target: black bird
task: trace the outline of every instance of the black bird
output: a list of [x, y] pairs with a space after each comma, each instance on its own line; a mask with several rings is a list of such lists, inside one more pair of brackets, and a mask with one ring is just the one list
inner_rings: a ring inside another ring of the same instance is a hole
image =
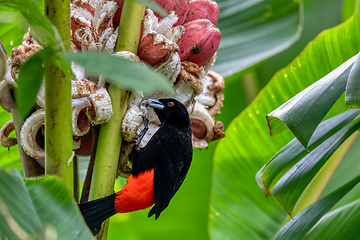
[[120, 191], [106, 197], [84, 203], [78, 204], [86, 222], [95, 235], [99, 230], [103, 221], [115, 214], [135, 211], [153, 206], [148, 215], [150, 217], [155, 214], [155, 220], [159, 217], [162, 211], [168, 206], [170, 201], [182, 184], [188, 172], [192, 159], [192, 154], [191, 125], [188, 112], [185, 106], [175, 99], [162, 99], [158, 100], [150, 99], [143, 102], [146, 106], [152, 107], [157, 115], [161, 123], [160, 127], [152, 137], [144, 148], [139, 147], [140, 142], [147, 130], [148, 119], [143, 116], [145, 128], [140, 134], [138, 140], [133, 148], [133, 156], [132, 175], [128, 178], [127, 183]]

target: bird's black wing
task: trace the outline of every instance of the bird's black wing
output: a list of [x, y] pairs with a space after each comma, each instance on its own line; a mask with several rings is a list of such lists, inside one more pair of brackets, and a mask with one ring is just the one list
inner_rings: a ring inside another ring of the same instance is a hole
[[191, 163], [192, 155], [192, 150], [191, 137], [188, 136], [189, 133], [176, 132], [175, 134], [172, 134], [162, 135], [161, 143], [158, 145], [162, 145], [166, 141], [166, 148], [161, 150], [161, 154], [158, 155], [155, 163], [154, 174], [154, 197], [155, 205], [149, 213], [149, 218], [155, 213], [155, 219], [157, 219], [162, 211], [167, 207], [170, 201], [181, 185], [185, 178]]

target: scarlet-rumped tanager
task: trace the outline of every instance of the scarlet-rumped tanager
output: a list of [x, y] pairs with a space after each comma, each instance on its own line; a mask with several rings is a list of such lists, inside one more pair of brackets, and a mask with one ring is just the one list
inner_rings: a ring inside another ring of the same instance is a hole
[[159, 99], [161, 100], [148, 99], [143, 104], [153, 108], [161, 123], [160, 127], [149, 141], [145, 147], [141, 148], [139, 146], [140, 141], [147, 131], [147, 121], [144, 120], [145, 129], [140, 133], [138, 140], [133, 148], [133, 154], [132, 175], [127, 179], [127, 183], [120, 191], [106, 197], [84, 203], [78, 205], [90, 230], [95, 234], [99, 231], [103, 221], [117, 213], [123, 213], [135, 211], [153, 206], [148, 215], [150, 218], [154, 213], [156, 220], [162, 211], [167, 207], [170, 201], [182, 184], [186, 176], [192, 160], [192, 154], [191, 125], [188, 112], [185, 106], [175, 99]]

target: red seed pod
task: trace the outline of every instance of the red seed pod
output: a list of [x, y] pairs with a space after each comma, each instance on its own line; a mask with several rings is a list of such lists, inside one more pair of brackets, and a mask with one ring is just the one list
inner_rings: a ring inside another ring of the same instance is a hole
[[182, 61], [189, 61], [197, 64], [201, 66], [207, 63], [217, 50], [219, 46], [221, 37], [221, 33], [219, 29], [215, 27], [215, 26], [210, 20], [206, 19], [199, 19], [187, 23], [183, 25], [185, 28], [185, 32], [184, 34], [178, 43], [180, 50], [179, 54]]
[[[178, 21], [173, 26], [182, 25], [187, 15], [188, 11], [189, 0], [150, 0], [156, 3], [167, 12], [170, 13], [170, 11], [175, 11], [177, 18], [178, 16]], [[154, 14], [160, 19], [164, 18], [157, 13]]]
[[142, 39], [139, 45], [138, 54], [139, 58], [142, 60], [146, 62], [150, 65], [154, 65], [158, 62], [166, 55], [170, 52], [170, 49], [166, 47], [166, 42], [164, 41], [158, 41], [157, 38], [157, 34], [155, 33], [149, 33]]
[[189, 10], [186, 18], [185, 19], [184, 24], [198, 19], [208, 19], [215, 25], [217, 25], [218, 20], [219, 8], [216, 2], [211, 0], [194, 0], [189, 2]]

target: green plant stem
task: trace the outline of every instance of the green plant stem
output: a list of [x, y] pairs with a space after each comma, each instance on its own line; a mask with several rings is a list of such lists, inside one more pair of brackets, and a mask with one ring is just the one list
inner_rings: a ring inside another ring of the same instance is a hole
[[[103, 124], [100, 128], [96, 152], [89, 196], [89, 200], [93, 200], [99, 198], [112, 194], [114, 191], [114, 183], [116, 178], [122, 140], [121, 131], [121, 124], [128, 105], [128, 94], [126, 91], [118, 89], [117, 87], [110, 85], [108, 91], [111, 98], [113, 112], [111, 118], [108, 123]], [[104, 222], [101, 230], [97, 236], [97, 239], [107, 239], [108, 220]]]
[[[71, 83], [69, 77], [51, 62], [49, 61], [44, 64], [46, 69], [45, 74], [45, 170], [46, 174], [56, 175], [62, 178], [64, 182], [72, 192], [74, 192], [73, 173], [73, 164], [68, 162], [72, 154], [72, 138], [71, 95]], [[64, 42], [65, 49], [70, 49], [70, 0], [45, 0], [45, 13], [50, 20], [58, 30]]]
[[[100, 130], [95, 158], [90, 191], [89, 196], [89, 200], [91, 200], [106, 196], [113, 193], [114, 189], [114, 184], [116, 177], [121, 146], [122, 137], [121, 134], [121, 128], [122, 120], [126, 112], [128, 104], [128, 93], [124, 90], [120, 89], [114, 85], [110, 85], [108, 91], [111, 98], [113, 112], [111, 118], [108, 123], [101, 125]], [[129, 51], [136, 54], [138, 47], [141, 31], [142, 18], [143, 18], [145, 10], [145, 6], [133, 0], [125, 0], [122, 13], [119, 29], [119, 35], [115, 51]], [[108, 221], [105, 221], [100, 232], [97, 237], [97, 239], [107, 239]]]
[[119, 28], [119, 32], [115, 51], [129, 51], [137, 55], [137, 51], [140, 39], [141, 29], [141, 25], [142, 21], [145, 11], [145, 6], [141, 4], [134, 0], [125, 0], [124, 2], [122, 14]]
[[319, 199], [325, 188], [339, 165], [352, 145], [359, 133], [356, 132], [346, 140], [342, 145], [324, 165], [316, 175], [307, 187], [299, 199], [294, 209], [294, 216], [313, 203]]
[[114, 188], [114, 183], [116, 176], [122, 138], [121, 135], [121, 123], [127, 107], [127, 93], [124, 91], [119, 92], [117, 88], [109, 86], [108, 91], [111, 97], [113, 113], [108, 123], [101, 125], [99, 135], [95, 158], [90, 191], [89, 196], [89, 200], [91, 200], [106, 196], [112, 193]]

